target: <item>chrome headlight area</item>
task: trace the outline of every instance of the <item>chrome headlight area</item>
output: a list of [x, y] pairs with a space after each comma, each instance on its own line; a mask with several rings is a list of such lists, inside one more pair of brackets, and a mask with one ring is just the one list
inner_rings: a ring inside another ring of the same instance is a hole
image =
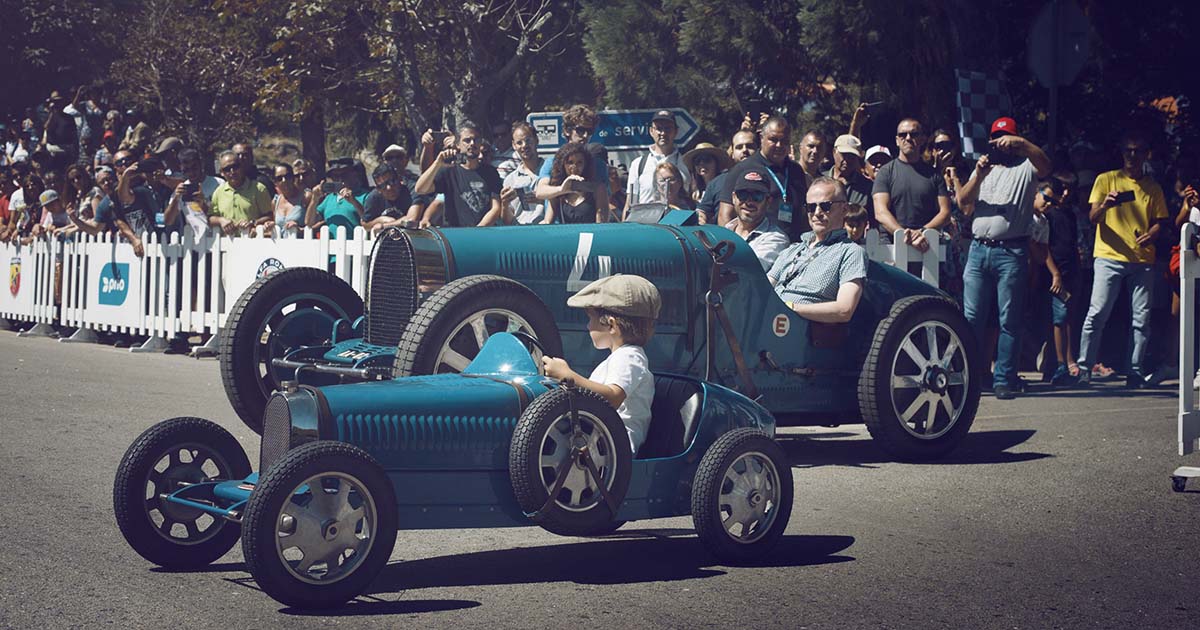
[[264, 473], [290, 450], [299, 446], [322, 438], [321, 425], [329, 422], [328, 405], [318, 388], [307, 386], [299, 386], [275, 393], [269, 400], [264, 411], [262, 438], [260, 448], [259, 473]]

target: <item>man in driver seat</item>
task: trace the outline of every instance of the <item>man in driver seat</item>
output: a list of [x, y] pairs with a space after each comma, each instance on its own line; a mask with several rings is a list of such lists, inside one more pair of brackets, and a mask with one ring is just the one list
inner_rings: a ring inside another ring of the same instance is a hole
[[546, 356], [542, 358], [546, 375], [556, 379], [572, 379], [576, 386], [599, 395], [615, 408], [627, 430], [634, 457], [647, 436], [655, 390], [654, 381], [643, 346], [653, 334], [655, 321], [661, 308], [661, 298], [657, 289], [648, 279], [635, 275], [619, 274], [595, 280], [567, 300], [568, 306], [587, 309], [588, 329], [593, 345], [598, 349], [609, 349], [612, 353], [594, 369], [588, 379], [573, 371], [565, 359]]
[[850, 240], [843, 225], [849, 206], [843, 185], [831, 177], [820, 177], [811, 184], [807, 192], [805, 206], [812, 231], [803, 234], [799, 241], [781, 252], [768, 273], [768, 278], [781, 298], [796, 314], [813, 321], [827, 323], [843, 323], [851, 319], [860, 300], [867, 273], [868, 257], [864, 248]]

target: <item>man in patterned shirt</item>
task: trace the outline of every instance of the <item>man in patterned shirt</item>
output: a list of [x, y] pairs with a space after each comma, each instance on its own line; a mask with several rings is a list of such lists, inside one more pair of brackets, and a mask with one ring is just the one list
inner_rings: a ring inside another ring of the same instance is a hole
[[860, 300], [866, 279], [868, 259], [865, 249], [850, 240], [844, 228], [844, 221], [849, 205], [843, 185], [831, 177], [819, 177], [808, 187], [805, 207], [812, 230], [800, 236], [800, 240], [781, 253], [768, 273], [768, 278], [781, 298], [795, 313], [809, 320], [826, 323], [843, 323], [851, 319]]

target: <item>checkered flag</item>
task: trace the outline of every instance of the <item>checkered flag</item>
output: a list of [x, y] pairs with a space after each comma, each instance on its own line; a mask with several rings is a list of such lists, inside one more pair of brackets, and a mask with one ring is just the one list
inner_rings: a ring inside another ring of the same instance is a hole
[[986, 149], [990, 133], [990, 124], [999, 117], [1011, 115], [1011, 100], [1005, 88], [1003, 78], [998, 74], [994, 75], [983, 73], [956, 69], [957, 91], [957, 102], [959, 114], [958, 130], [962, 141], [964, 154], [969, 158], [975, 160], [982, 156]]

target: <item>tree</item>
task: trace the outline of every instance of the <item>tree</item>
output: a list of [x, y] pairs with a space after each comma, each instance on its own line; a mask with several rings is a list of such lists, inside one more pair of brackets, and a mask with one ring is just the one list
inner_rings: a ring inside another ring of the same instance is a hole
[[258, 78], [262, 71], [254, 46], [248, 46], [235, 26], [221, 23], [203, 0], [144, 0], [138, 12], [124, 12], [123, 18], [130, 24], [121, 43], [126, 54], [112, 65], [111, 76], [119, 90], [121, 101], [138, 107], [152, 116], [161, 116], [161, 129], [154, 129], [160, 135], [178, 135], [189, 145], [206, 150], [218, 145], [226, 146], [254, 135], [255, 121], [252, 112]]

